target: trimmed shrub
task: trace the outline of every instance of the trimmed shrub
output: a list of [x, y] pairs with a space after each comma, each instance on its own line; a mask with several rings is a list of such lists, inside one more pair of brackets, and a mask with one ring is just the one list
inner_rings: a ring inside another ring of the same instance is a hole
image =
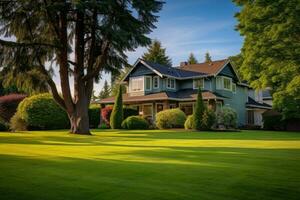
[[187, 129], [193, 129], [194, 125], [193, 126], [194, 120], [193, 119], [193, 115], [189, 115], [186, 120], [184, 124], [184, 128]]
[[21, 94], [11, 94], [4, 96], [0, 97], [0, 118], [4, 121], [2, 122], [8, 123], [13, 115], [16, 113], [18, 105], [26, 96], [27, 95]]
[[237, 126], [237, 114], [235, 110], [229, 107], [223, 107], [221, 111], [217, 113], [217, 123], [226, 127], [224, 128], [236, 128]]
[[216, 122], [216, 115], [214, 111], [210, 109], [205, 109], [205, 110], [202, 116], [201, 129], [204, 130], [210, 130]]
[[110, 127], [113, 129], [120, 129], [122, 124], [123, 118], [123, 110], [122, 93], [122, 88], [120, 84], [119, 89], [115, 102], [110, 118]]
[[39, 94], [26, 98], [20, 103], [18, 107], [17, 112], [20, 118], [25, 121], [28, 129], [33, 130], [65, 129], [70, 127], [70, 123], [67, 115], [65, 111], [55, 102], [50, 94]]
[[124, 107], [123, 110], [123, 115], [124, 119], [126, 119], [131, 116], [135, 116], [139, 115], [139, 111], [135, 109], [126, 107]]
[[125, 129], [133, 129], [131, 130], [137, 129], [141, 130], [150, 128], [148, 123], [143, 117], [137, 116], [131, 116], [127, 118], [122, 122], [122, 128]]
[[282, 114], [274, 110], [269, 110], [271, 111], [267, 111], [262, 114], [263, 118], [263, 128], [267, 130], [284, 130], [285, 128], [285, 122], [281, 119], [283, 118]]
[[110, 127], [110, 119], [111, 113], [113, 108], [111, 106], [107, 106], [107, 107], [101, 109], [101, 117], [103, 121], [106, 125], [108, 127]]
[[5, 122], [3, 122], [5, 121], [0, 118], [0, 131], [8, 131], [9, 129], [9, 127], [7, 123]]
[[27, 130], [27, 126], [26, 122], [22, 119], [21, 118], [18, 113], [18, 112], [11, 118], [10, 123], [10, 129], [13, 131], [23, 131]]
[[89, 118], [89, 122], [90, 128], [97, 128], [100, 122], [100, 107], [97, 105], [91, 105], [88, 111]]
[[205, 108], [202, 97], [201, 87], [199, 87], [198, 90], [197, 99], [195, 109], [193, 113], [193, 121], [194, 121], [193, 123], [194, 129], [199, 130], [201, 130], [202, 124], [202, 120], [203, 114], [205, 110]]
[[156, 125], [159, 129], [174, 128], [183, 128], [186, 118], [186, 116], [184, 112], [178, 108], [174, 108], [176, 109], [170, 109], [162, 111], [156, 114]]

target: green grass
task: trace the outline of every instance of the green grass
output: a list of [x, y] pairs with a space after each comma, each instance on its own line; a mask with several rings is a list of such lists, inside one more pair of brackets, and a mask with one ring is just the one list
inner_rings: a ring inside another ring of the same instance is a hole
[[300, 132], [286, 132], [247, 131], [227, 133], [171, 131], [103, 131], [93, 131], [94, 136], [81, 136], [68, 134], [64, 131], [31, 132], [17, 133], [0, 133], [0, 199], [37, 199], [41, 200], [66, 199], [85, 199], [140, 200], [149, 199], [158, 200], [169, 199], [198, 200], [209, 199], [213, 200], [224, 199], [243, 199], [269, 199], [273, 200], [282, 199], [291, 200], [300, 198]]

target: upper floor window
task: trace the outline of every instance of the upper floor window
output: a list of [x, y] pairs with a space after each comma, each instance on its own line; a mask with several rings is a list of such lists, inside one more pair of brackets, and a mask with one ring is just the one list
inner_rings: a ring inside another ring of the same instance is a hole
[[150, 76], [145, 76], [145, 90], [148, 91], [152, 89], [152, 77]]
[[232, 92], [235, 93], [236, 93], [236, 84], [234, 83], [232, 83]]
[[223, 78], [223, 88], [226, 90], [230, 90], [230, 92], [232, 88], [231, 83], [232, 85], [232, 80], [230, 78], [224, 77]]
[[143, 77], [132, 77], [134, 78], [130, 78], [130, 91], [136, 92], [137, 91], [143, 91], [144, 84], [143, 81], [144, 83]]
[[153, 79], [153, 87], [154, 89], [158, 89], [159, 87], [159, 77], [158, 76], [154, 76]]
[[167, 78], [167, 88], [170, 89], [175, 89], [175, 79], [173, 78]]
[[227, 77], [221, 76], [217, 76], [216, 79], [216, 89], [222, 89], [230, 91], [232, 91], [232, 87], [235, 87], [233, 86], [232, 85], [232, 79]]
[[204, 86], [204, 78], [199, 78], [201, 79], [194, 79], [193, 82], [193, 89], [198, 89], [200, 86], [203, 90]]

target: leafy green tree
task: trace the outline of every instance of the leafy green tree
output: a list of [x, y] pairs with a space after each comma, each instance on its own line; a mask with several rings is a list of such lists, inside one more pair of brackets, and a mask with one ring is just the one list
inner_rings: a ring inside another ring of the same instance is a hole
[[148, 49], [148, 52], [144, 53], [144, 54], [142, 57], [144, 60], [153, 62], [164, 65], [168, 66], [172, 66], [172, 62], [170, 58], [166, 55], [166, 49], [164, 48], [162, 48], [161, 42], [157, 40], [154, 40]]
[[244, 42], [242, 50], [243, 60], [240, 71], [245, 79], [249, 82], [251, 86], [257, 89], [268, 87], [272, 89], [274, 103], [274, 107], [283, 113], [284, 118], [300, 118], [300, 67], [300, 61], [299, 57], [300, 53], [300, 11], [299, 0], [292, 0], [286, 1], [280, 0], [276, 1], [262, 0], [257, 1], [247, 0], [233, 0], [237, 5], [241, 6], [241, 11], [235, 15], [238, 21], [237, 29], [244, 38]]
[[105, 79], [104, 85], [102, 89], [99, 94], [99, 98], [100, 100], [106, 98], [110, 96], [110, 88], [107, 81]]
[[198, 62], [193, 53], [190, 53], [189, 57], [187, 62], [190, 64], [197, 64]]
[[[158, 18], [157, 13], [161, 10], [163, 2], [154, 0], [140, 1], [88, 1], [46, 0], [42, 1], [30, 0], [1, 1], [0, 12], [0, 46], [0, 65], [6, 74], [5, 78], [10, 79], [14, 77], [18, 83], [31, 82], [37, 84], [45, 81], [50, 88], [55, 101], [68, 113], [71, 124], [70, 132], [80, 134], [90, 134], [88, 114], [88, 110], [95, 81], [99, 81], [102, 72], [110, 72], [125, 65], [127, 61], [125, 52], [131, 51], [140, 46], [147, 46], [152, 42], [148, 36]], [[59, 94], [52, 76], [53, 72], [52, 65], [48, 66], [49, 63], [55, 63], [54, 67], [58, 68], [62, 96]], [[73, 87], [70, 86], [70, 77], [74, 78]], [[71, 87], [74, 91], [72, 96]]]
[[122, 124], [123, 118], [123, 110], [122, 93], [122, 88], [120, 84], [119, 89], [119, 90], [115, 100], [114, 106], [111, 114], [110, 121], [110, 125], [112, 129], [120, 129]]
[[229, 58], [231, 62], [241, 78], [243, 78], [243, 74], [241, 72], [241, 68], [243, 61], [243, 57], [241, 53], [239, 54], [238, 54], [234, 56], [230, 56]]
[[210, 56], [209, 52], [206, 52], [205, 55], [205, 62], [208, 63], [212, 62], [211, 56]]
[[205, 110], [204, 102], [203, 101], [202, 96], [201, 87], [199, 87], [197, 97], [195, 108], [193, 114], [193, 128], [197, 130], [201, 130], [202, 126], [202, 122], [203, 114]]

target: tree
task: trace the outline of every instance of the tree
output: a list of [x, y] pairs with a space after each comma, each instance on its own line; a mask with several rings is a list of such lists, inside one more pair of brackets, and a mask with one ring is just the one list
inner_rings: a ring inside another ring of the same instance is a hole
[[110, 125], [112, 129], [120, 129], [123, 119], [123, 110], [122, 93], [122, 88], [120, 84], [119, 86], [119, 90], [115, 100], [114, 106], [110, 117]]
[[243, 57], [241, 53], [239, 54], [238, 54], [234, 56], [230, 56], [229, 58], [234, 67], [238, 73], [240, 77], [244, 79], [243, 76], [243, 74], [241, 72], [241, 68], [243, 61]]
[[[5, 72], [20, 76], [15, 76], [21, 83], [26, 75], [30, 78], [46, 82], [50, 88], [55, 101], [67, 112], [71, 123], [70, 133], [89, 134], [88, 108], [90, 103], [94, 81], [99, 81], [101, 72], [109, 72], [126, 64], [126, 57], [125, 52], [133, 50], [139, 46], [147, 46], [152, 42], [147, 36], [152, 30], [158, 18], [155, 14], [161, 10], [163, 3], [155, 0], [141, 1], [69, 1], [63, 0], [59, 1], [49, 0], [38, 1], [34, 0], [2, 1], [0, 9], [0, 36], [4, 38], [0, 40], [0, 66], [4, 66]], [[62, 95], [60, 95], [52, 77], [53, 67], [58, 67], [60, 84]], [[73, 96], [71, 92], [70, 75], [74, 77]], [[54, 63], [54, 65], [48, 66], [48, 63]], [[5, 37], [10, 37], [6, 41]], [[11, 38], [16, 38], [12, 42]]]
[[207, 63], [211, 63], [212, 61], [211, 57], [208, 51], [207, 53], [206, 51], [205, 56], [205, 62]]
[[199, 87], [198, 90], [197, 98], [195, 108], [193, 114], [193, 125], [194, 129], [199, 130], [201, 130], [202, 126], [202, 122], [203, 114], [205, 110], [205, 108], [202, 97], [201, 87]]
[[170, 58], [166, 55], [166, 49], [161, 47], [161, 42], [157, 40], [154, 40], [148, 49], [148, 52], [144, 53], [144, 54], [142, 57], [144, 60], [149, 61], [163, 65], [170, 66], [172, 66], [172, 62]]
[[102, 89], [99, 94], [99, 98], [100, 100], [106, 98], [110, 96], [110, 88], [106, 80], [105, 79], [104, 85]]
[[125, 85], [121, 83], [121, 82], [131, 69], [132, 67], [131, 65], [127, 65], [127, 67], [126, 65], [123, 71], [122, 69], [120, 73], [119, 71], [118, 77], [117, 75], [114, 79], [113, 85], [112, 83], [111, 88], [111, 94], [109, 95], [114, 96], [116, 96], [118, 92], [119, 88], [119, 85], [121, 85], [122, 89], [122, 93], [126, 93], [126, 89]]
[[198, 62], [193, 53], [190, 53], [188, 60], [188, 63], [191, 64], [197, 64]]
[[299, 0], [279, 1], [275, 1], [261, 0], [257, 1], [247, 0], [233, 0], [237, 5], [241, 6], [241, 11], [235, 15], [238, 21], [237, 29], [244, 38], [244, 42], [242, 50], [243, 61], [240, 70], [244, 78], [256, 89], [266, 88], [268, 87], [272, 89], [274, 107], [283, 113], [284, 118], [300, 118], [300, 61], [299, 57], [300, 51], [300, 13]]

